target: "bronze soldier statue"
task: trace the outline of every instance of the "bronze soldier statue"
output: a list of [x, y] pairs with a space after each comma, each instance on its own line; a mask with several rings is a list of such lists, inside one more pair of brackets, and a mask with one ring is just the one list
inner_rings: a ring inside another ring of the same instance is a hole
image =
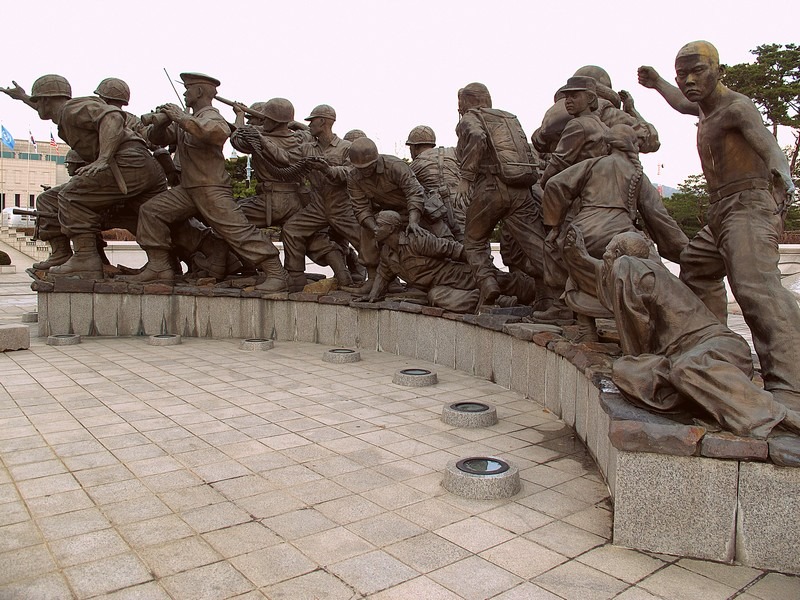
[[454, 205], [457, 187], [460, 180], [460, 170], [454, 147], [436, 146], [436, 135], [432, 128], [424, 125], [420, 125], [412, 129], [408, 136], [406, 143], [409, 147], [412, 160], [410, 164], [412, 170], [428, 195], [435, 195], [440, 197], [447, 210], [446, 216], [448, 225], [457, 241], [463, 241], [464, 233], [465, 213], [466, 207]]
[[[184, 95], [187, 108], [191, 109], [191, 115], [172, 103], [160, 107], [150, 132], [150, 140], [157, 145], [177, 144], [177, 155], [181, 165], [181, 184], [148, 201], [140, 210], [137, 240], [147, 253], [149, 262], [140, 274], [127, 277], [129, 281], [171, 281], [175, 275], [169, 255], [172, 244], [169, 225], [197, 215], [209, 226], [238, 254], [256, 265], [266, 273], [266, 280], [256, 288], [268, 292], [286, 291], [287, 278], [279, 259], [279, 252], [266, 234], [249, 222], [233, 198], [229, 176], [226, 171], [223, 147], [231, 128], [211, 103], [221, 82], [214, 78], [200, 73], [182, 73], [181, 78], [186, 88]], [[227, 262], [221, 255], [218, 267], [223, 272], [227, 269], [222, 263]]]
[[791, 292], [782, 286], [779, 267], [778, 239], [786, 209], [795, 191], [787, 160], [776, 141], [764, 126], [761, 116], [750, 99], [725, 87], [721, 81], [722, 70], [716, 48], [707, 41], [696, 41], [685, 45], [678, 53], [675, 62], [677, 88], [663, 80], [653, 68], [644, 66], [639, 69], [640, 83], [659, 92], [675, 110], [699, 117], [697, 145], [710, 196], [707, 225], [691, 241], [681, 256], [681, 279], [724, 324], [727, 319], [726, 295], [722, 278], [727, 275], [735, 298], [752, 333], [754, 346], [760, 360], [765, 387], [778, 401], [795, 410], [800, 408], [800, 309]]

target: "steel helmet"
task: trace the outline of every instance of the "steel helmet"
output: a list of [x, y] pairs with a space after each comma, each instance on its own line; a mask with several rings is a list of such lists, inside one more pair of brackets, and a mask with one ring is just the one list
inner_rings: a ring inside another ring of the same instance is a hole
[[33, 83], [31, 95], [31, 100], [35, 101], [40, 98], [45, 97], [62, 97], [71, 98], [72, 94], [71, 87], [68, 81], [62, 76], [54, 74], [48, 74], [40, 77]]
[[363, 137], [367, 137], [363, 131], [359, 129], [354, 129], [347, 132], [343, 137], [344, 140], [352, 142], [358, 139]]
[[336, 119], [336, 113], [334, 109], [330, 105], [322, 104], [315, 107], [311, 112], [309, 116], [303, 120], [310, 121], [314, 118], [318, 117], [325, 118], [335, 121]]
[[365, 168], [377, 162], [379, 155], [376, 145], [373, 141], [366, 137], [362, 137], [355, 140], [351, 145], [349, 151], [349, 158], [352, 165], [358, 168]]
[[268, 118], [279, 123], [290, 123], [294, 118], [294, 108], [292, 104], [288, 99], [282, 98], [274, 98], [267, 101], [264, 105], [262, 111]]
[[86, 164], [86, 161], [82, 158], [78, 152], [71, 148], [67, 153], [65, 157], [64, 162], [70, 164]]
[[106, 78], [100, 82], [94, 93], [104, 99], [116, 100], [121, 102], [125, 105], [129, 104], [130, 96], [130, 89], [127, 83], [120, 79], [116, 78]]
[[431, 127], [422, 125], [413, 128], [409, 134], [405, 145], [436, 145], [436, 138], [435, 133]]

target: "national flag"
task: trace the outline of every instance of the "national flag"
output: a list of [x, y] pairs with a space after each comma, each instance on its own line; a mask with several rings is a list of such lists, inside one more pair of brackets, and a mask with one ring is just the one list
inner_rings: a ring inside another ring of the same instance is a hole
[[55, 148], [56, 153], [58, 154], [58, 147], [51, 130], [50, 135], [50, 146], [54, 148]]
[[1, 132], [2, 138], [2, 143], [4, 144], [12, 150], [13, 150], [15, 146], [15, 142], [13, 137], [10, 133], [4, 126], [0, 126], [2, 128]]
[[33, 147], [35, 152], [38, 152], [38, 147], [37, 143], [34, 138], [32, 134], [29, 129], [30, 140], [29, 140]]

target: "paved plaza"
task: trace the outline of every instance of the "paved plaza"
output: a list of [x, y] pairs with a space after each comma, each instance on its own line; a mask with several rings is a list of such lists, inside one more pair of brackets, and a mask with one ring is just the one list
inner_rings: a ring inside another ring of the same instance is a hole
[[[243, 599], [508, 600], [695, 599], [788, 600], [800, 597], [800, 577], [631, 550], [610, 546], [613, 513], [607, 490], [590, 456], [568, 427], [535, 402], [489, 382], [437, 365], [362, 349], [360, 363], [334, 364], [321, 360], [326, 346], [278, 341], [270, 351], [242, 351], [237, 340], [186, 338], [178, 346], [150, 346], [143, 337], [83, 339], [81, 345], [50, 347], [32, 325], [31, 349], [0, 354], [0, 599]], [[440, 479], [449, 461], [475, 455], [496, 455], [519, 467], [523, 490], [508, 500], [467, 500], [443, 490]], [[23, 313], [36, 310], [36, 299], [24, 270], [31, 260], [1, 244], [17, 266], [17, 274], [0, 274], [0, 324], [20, 323]], [[497, 407], [500, 423], [487, 429], [457, 429], [439, 420], [443, 405], [462, 400], [484, 401]], [[406, 388], [392, 383], [393, 372], [413, 365], [437, 371], [439, 384], [423, 388]]]

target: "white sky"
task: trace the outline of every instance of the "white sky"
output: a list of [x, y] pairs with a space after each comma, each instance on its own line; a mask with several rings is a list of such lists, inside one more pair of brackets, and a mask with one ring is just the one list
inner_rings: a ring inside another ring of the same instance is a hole
[[[630, 90], [642, 115], [658, 128], [663, 148], [641, 159], [651, 180], [673, 186], [701, 170], [695, 146], [695, 119], [673, 112], [656, 92], [637, 85], [636, 70], [641, 63], [651, 65], [672, 82], [674, 56], [683, 43], [704, 38], [717, 45], [723, 63], [753, 62], [750, 50], [761, 44], [797, 42], [796, 20], [789, 0], [709, 2], [705, 0], [558, 2], [462, 0], [350, 1], [297, 0], [277, 3], [264, 0], [174, 2], [145, 0], [118, 3], [96, 0], [7, 1], [2, 12], [0, 85], [9, 86], [13, 78], [29, 92], [32, 82], [43, 73], [59, 73], [71, 82], [74, 96], [91, 95], [100, 80], [111, 75], [126, 80], [133, 91], [129, 111], [139, 114], [176, 99], [163, 71], [164, 66], [175, 80], [181, 71], [200, 71], [221, 79], [220, 96], [249, 103], [281, 95], [292, 100], [299, 121], [320, 102], [332, 105], [338, 112], [337, 134], [359, 127], [375, 140], [381, 152], [407, 156], [405, 142], [408, 131], [418, 123], [433, 126], [441, 145], [455, 145], [457, 90], [473, 80], [487, 84], [495, 107], [516, 113], [529, 136], [539, 124], [556, 91], [579, 66], [597, 63], [609, 72], [615, 90]], [[51, 125], [21, 103], [0, 94], [0, 121], [17, 138], [27, 138], [29, 128], [37, 140], [49, 140]], [[220, 104], [221, 113], [233, 121], [232, 109]]]

